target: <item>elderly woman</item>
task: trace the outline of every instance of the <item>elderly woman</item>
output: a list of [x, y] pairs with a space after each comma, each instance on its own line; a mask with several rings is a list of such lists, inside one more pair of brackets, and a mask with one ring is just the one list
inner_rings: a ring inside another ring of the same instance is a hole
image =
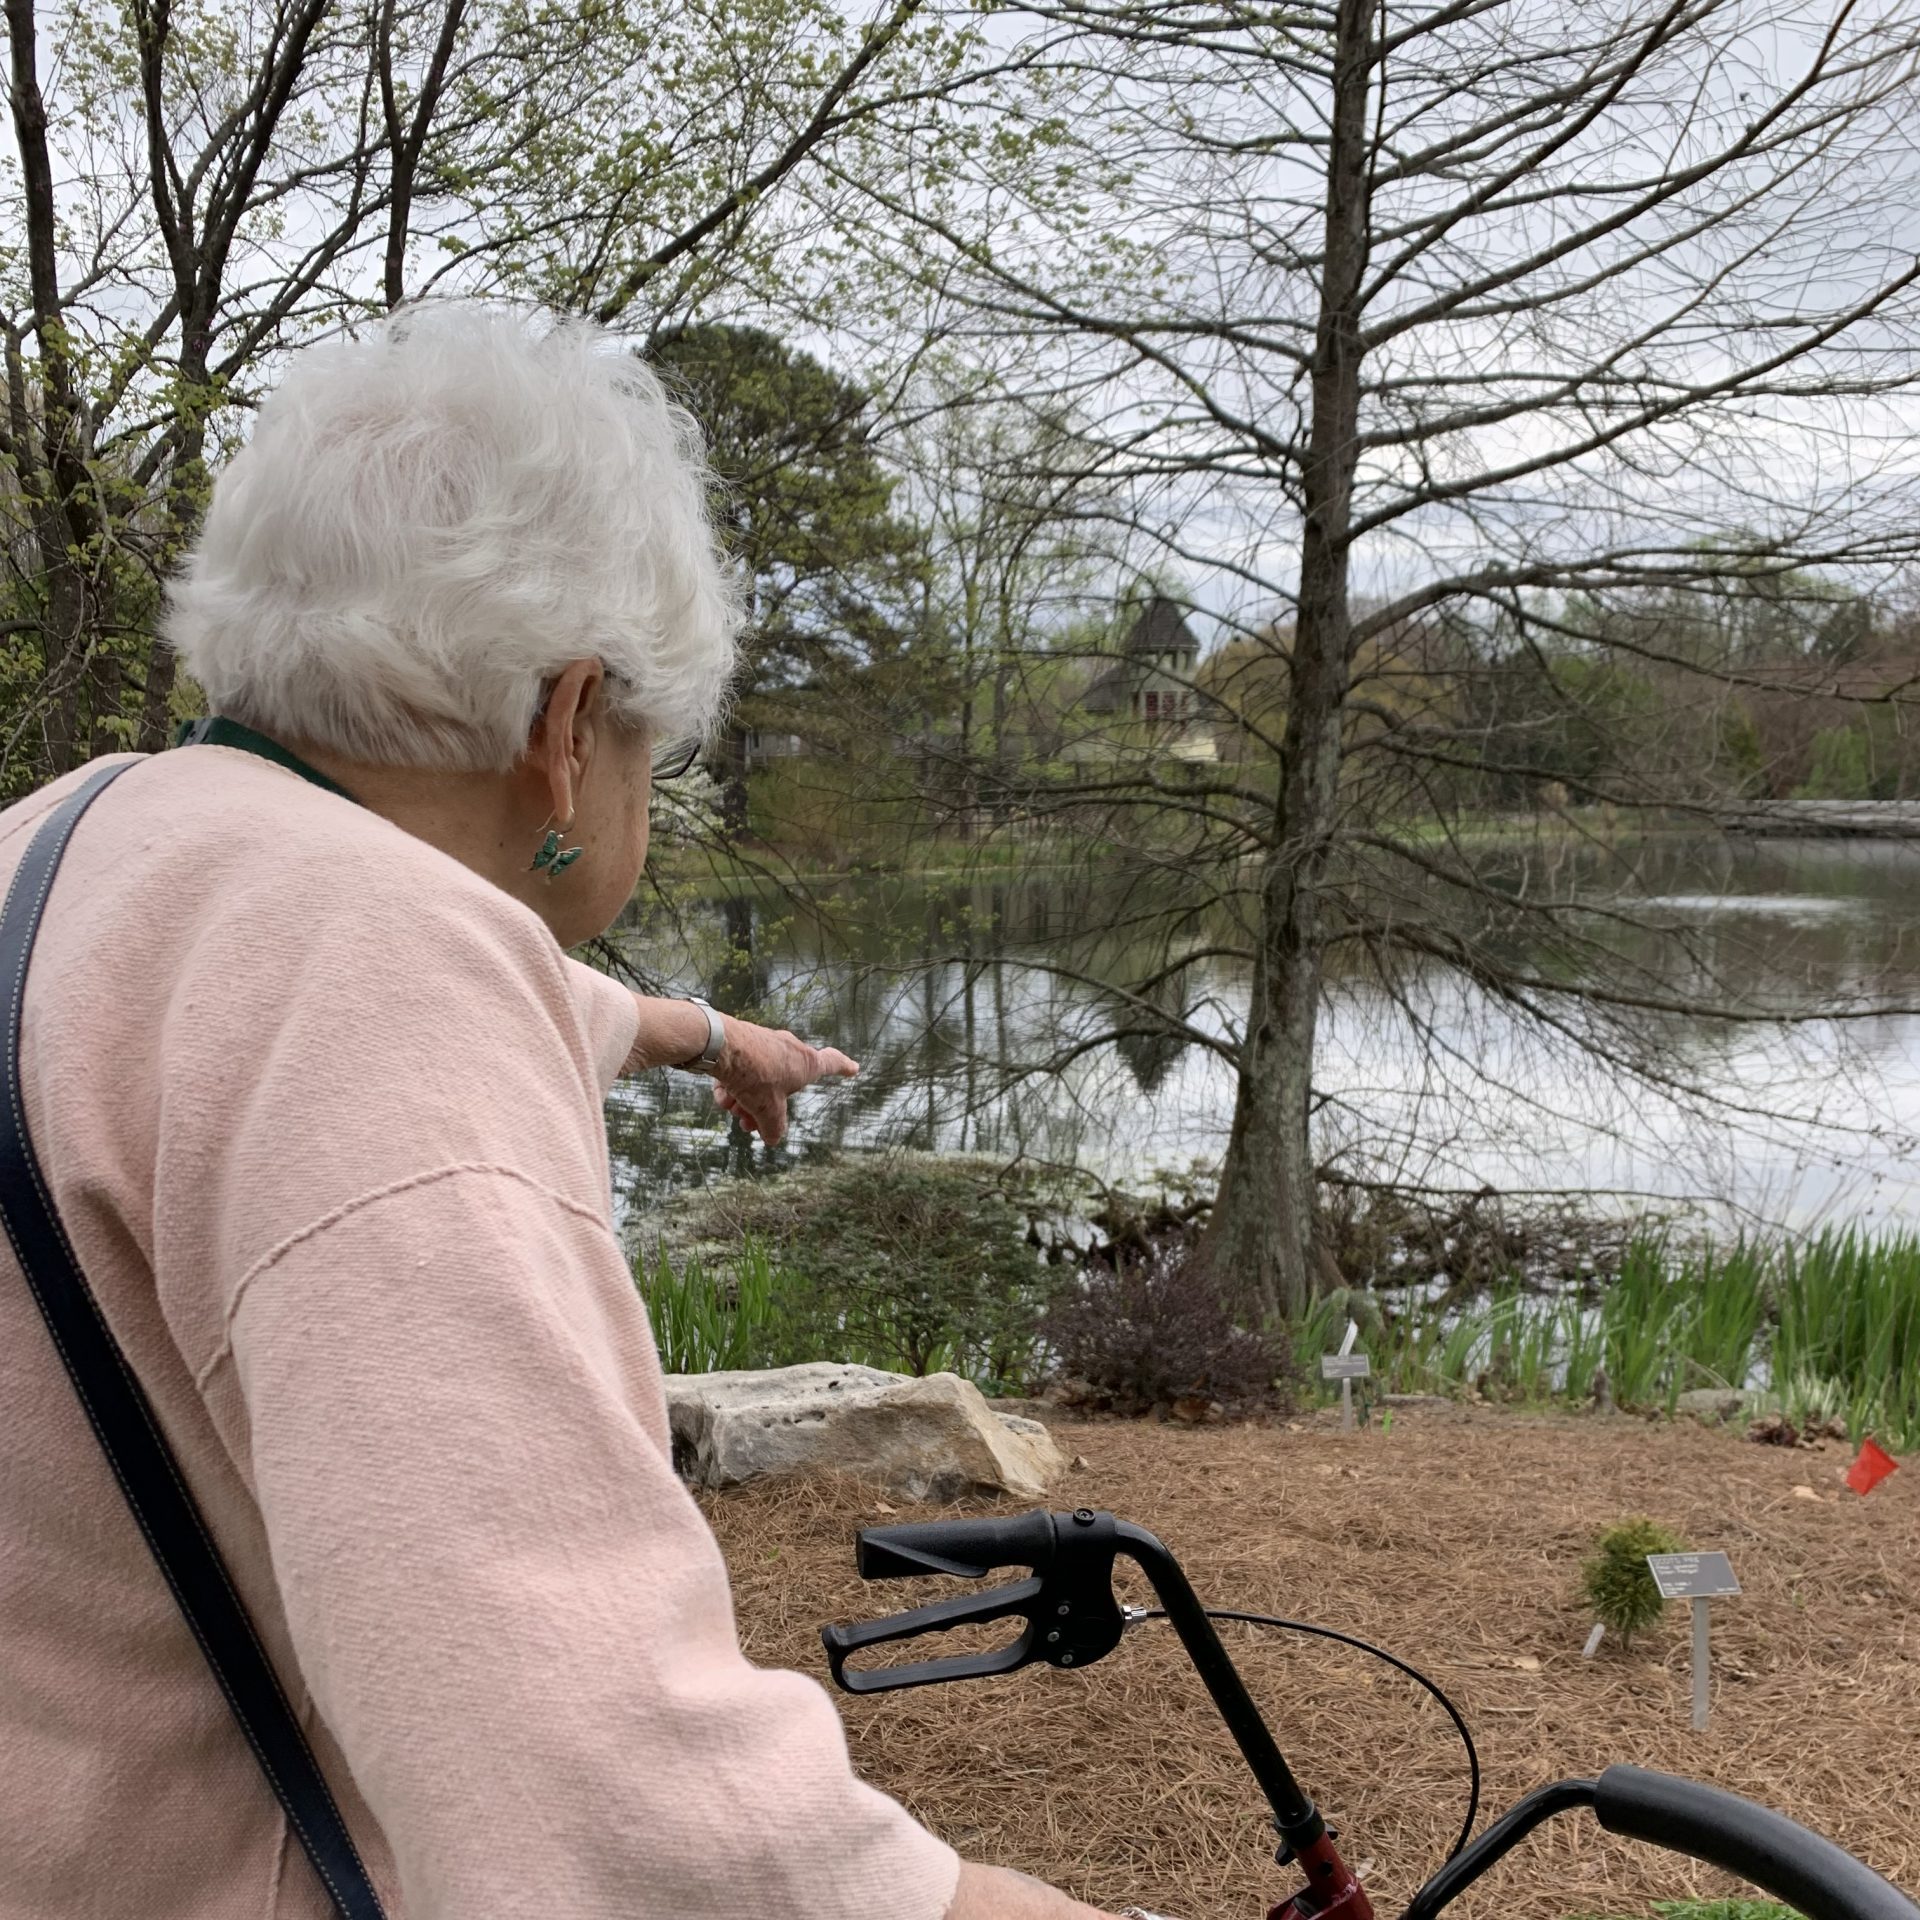
[[[49, 1185], [100, 1309], [150, 1400], [389, 1914], [413, 1920], [629, 1920], [706, 1915], [787, 1920], [1085, 1920], [1091, 1911], [1023, 1877], [969, 1864], [851, 1772], [836, 1714], [816, 1683], [742, 1658], [717, 1546], [672, 1470], [658, 1359], [611, 1221], [602, 1098], [616, 1075], [677, 1063], [711, 1073], [721, 1102], [774, 1139], [794, 1091], [853, 1062], [683, 1002], [641, 998], [566, 954], [620, 912], [643, 867], [653, 744], [706, 727], [728, 679], [735, 612], [710, 537], [697, 435], [632, 355], [591, 332], [448, 308], [301, 356], [218, 483], [199, 547], [173, 593], [168, 630], [219, 716], [187, 745], [130, 768], [82, 817], [49, 901], [24, 1002], [24, 1109]], [[10, 1256], [0, 1277], [0, 1396], [8, 1426], [0, 1533], [0, 1920], [311, 1920], [332, 1910], [141, 1539]], [[32, 831], [78, 774], [0, 814], [0, 864], [11, 874]]]

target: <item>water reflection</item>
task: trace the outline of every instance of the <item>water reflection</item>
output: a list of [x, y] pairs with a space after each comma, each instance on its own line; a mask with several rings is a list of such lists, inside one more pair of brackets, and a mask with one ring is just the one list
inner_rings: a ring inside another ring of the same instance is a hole
[[[673, 1185], [772, 1169], [832, 1145], [890, 1143], [1085, 1166], [1106, 1180], [1141, 1185], [1219, 1155], [1232, 1114], [1234, 1071], [1212, 1044], [1238, 1032], [1247, 998], [1246, 937], [1232, 904], [1184, 893], [1177, 874], [1112, 881], [1076, 874], [956, 887], [880, 876], [827, 883], [811, 906], [750, 889], [668, 913], [637, 907], [632, 936], [653, 972], [709, 990], [721, 1005], [764, 1007], [806, 1036], [840, 1045], [864, 1061], [861, 1079], [807, 1096], [788, 1145], [771, 1154], [721, 1121], [703, 1084], [661, 1074], [622, 1086], [608, 1110], [622, 1206], [640, 1210]], [[1440, 1188], [1502, 1187], [1658, 1198], [1781, 1222], [1893, 1217], [1920, 1224], [1920, 1018], [1901, 1012], [1791, 1026], [1632, 1015], [1659, 1050], [1660, 1085], [1620, 1081], [1595, 1055], [1597, 1013], [1544, 1029], [1435, 962], [1384, 983], [1365, 967], [1334, 972], [1316, 1077], [1322, 1150], [1353, 1168]], [[1570, 873], [1630, 979], [1674, 996], [1713, 993], [1761, 1010], [1920, 1003], [1920, 849], [1834, 842], [1715, 842], [1639, 848], [1630, 888], [1607, 861]], [[1526, 959], [1541, 974], [1563, 979], [1567, 955], [1548, 940]], [[1541, 881], [1517, 862], [1504, 878], [1518, 896]]]

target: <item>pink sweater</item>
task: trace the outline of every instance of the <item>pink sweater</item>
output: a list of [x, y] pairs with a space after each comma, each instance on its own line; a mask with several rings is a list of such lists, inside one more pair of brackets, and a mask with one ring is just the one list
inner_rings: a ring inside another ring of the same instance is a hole
[[[29, 1125], [68, 1229], [106, 1317], [150, 1397], [393, 1916], [414, 1920], [625, 1920], [708, 1915], [740, 1920], [939, 1920], [957, 1883], [957, 1858], [891, 1800], [854, 1779], [832, 1703], [811, 1679], [753, 1668], [738, 1652], [723, 1562], [696, 1506], [674, 1477], [657, 1358], [610, 1219], [602, 1098], [635, 1042], [633, 996], [565, 956], [533, 912], [400, 828], [257, 757], [203, 745], [127, 773], [86, 814], [63, 862], [28, 980], [23, 1048]], [[0, 1256], [0, 1920], [317, 1920], [329, 1910], [126, 1510], [10, 1254]], [[0, 888], [41, 816], [77, 774], [0, 813]]]

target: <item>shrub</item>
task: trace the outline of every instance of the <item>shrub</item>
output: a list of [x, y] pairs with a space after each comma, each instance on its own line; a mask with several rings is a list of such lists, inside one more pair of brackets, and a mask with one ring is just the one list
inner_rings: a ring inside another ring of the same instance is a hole
[[848, 1161], [819, 1183], [811, 1206], [781, 1247], [781, 1260], [798, 1281], [790, 1309], [816, 1327], [815, 1343], [875, 1356], [875, 1362], [917, 1376], [950, 1369], [968, 1376], [989, 1391], [1020, 1392], [1038, 1383], [1038, 1328], [1050, 1290], [1049, 1277], [1026, 1239], [1026, 1221], [1003, 1195], [984, 1189], [974, 1170], [918, 1159], [876, 1157]]
[[1684, 1543], [1667, 1528], [1642, 1515], [1618, 1522], [1596, 1536], [1593, 1553], [1582, 1565], [1580, 1595], [1600, 1621], [1628, 1647], [1633, 1633], [1655, 1623], [1665, 1605], [1646, 1563], [1647, 1555], [1684, 1552]]
[[[696, 1215], [703, 1239], [764, 1251], [777, 1270], [770, 1303], [777, 1335], [769, 1340], [783, 1357], [848, 1360], [917, 1375], [956, 1370], [990, 1392], [1021, 1393], [1037, 1387], [1044, 1369], [1039, 1325], [1058, 1284], [1028, 1240], [1027, 1220], [976, 1162], [907, 1154], [872, 1154], [817, 1164], [768, 1182], [732, 1182], [703, 1194]], [[771, 1356], [751, 1364], [782, 1364]]]
[[1178, 1242], [1160, 1243], [1147, 1256], [1122, 1256], [1116, 1264], [1090, 1267], [1079, 1288], [1056, 1303], [1046, 1319], [1045, 1334], [1061, 1374], [1085, 1383], [1108, 1410], [1137, 1415], [1190, 1398], [1214, 1399], [1233, 1412], [1279, 1403], [1293, 1378], [1288, 1344], [1282, 1332], [1250, 1329], [1237, 1321], [1221, 1288]]

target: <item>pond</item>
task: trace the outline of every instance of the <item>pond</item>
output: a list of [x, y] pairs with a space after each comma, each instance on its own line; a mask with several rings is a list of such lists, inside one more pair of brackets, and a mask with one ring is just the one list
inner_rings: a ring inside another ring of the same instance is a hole
[[[1316, 1074], [1319, 1148], [1349, 1172], [1447, 1191], [1494, 1188], [1590, 1197], [1596, 1208], [1696, 1211], [1727, 1223], [1920, 1225], [1920, 1013], [1920, 934], [1920, 846], [1896, 842], [1674, 838], [1559, 863], [1606, 943], [1673, 997], [1716, 989], [1788, 1016], [1845, 1003], [1859, 1017], [1740, 1022], [1626, 1012], [1656, 1080], [1623, 1076], [1604, 1059], [1606, 1035], [1585, 1015], [1563, 1029], [1528, 1018], [1434, 962], [1386, 983], [1359, 969], [1330, 978]], [[814, 882], [801, 905], [775, 887], [636, 904], [626, 936], [635, 958], [675, 985], [765, 1007], [808, 1039], [840, 1046], [864, 1063], [858, 1081], [816, 1090], [800, 1101], [790, 1144], [774, 1153], [722, 1122], [703, 1083], [666, 1073], [623, 1083], [608, 1106], [619, 1205], [642, 1212], [668, 1190], [723, 1174], [771, 1171], [822, 1148], [894, 1144], [1077, 1166], [1119, 1186], [1149, 1191], [1218, 1161], [1233, 1113], [1234, 1069], [1206, 1040], [1237, 1033], [1247, 1005], [1247, 965], [1217, 952], [1232, 929], [1181, 902], [1175, 880], [1119, 898], [1094, 875], [1081, 871], [962, 883], [874, 876]], [[1187, 964], [1139, 994], [1170, 952]]]

